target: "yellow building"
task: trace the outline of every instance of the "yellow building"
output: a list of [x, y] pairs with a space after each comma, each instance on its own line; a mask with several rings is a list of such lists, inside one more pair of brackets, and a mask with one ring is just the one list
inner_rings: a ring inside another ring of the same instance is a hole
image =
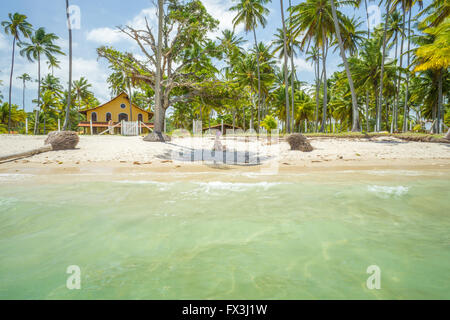
[[122, 93], [108, 102], [93, 108], [81, 111], [80, 113], [86, 115], [86, 121], [81, 122], [77, 125], [85, 131], [87, 128], [92, 129], [93, 133], [99, 133], [107, 129], [109, 125], [115, 126], [115, 132], [120, 131], [120, 121], [139, 121], [139, 125], [141, 130], [149, 131], [148, 127], [153, 129], [153, 123], [149, 123], [153, 117], [153, 113], [145, 110], [132, 103], [131, 114], [130, 113], [130, 102], [126, 93]]

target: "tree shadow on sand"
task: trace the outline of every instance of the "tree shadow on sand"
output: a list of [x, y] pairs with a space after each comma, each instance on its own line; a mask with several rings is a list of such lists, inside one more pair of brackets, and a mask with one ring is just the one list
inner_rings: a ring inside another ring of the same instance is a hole
[[173, 149], [166, 149], [163, 154], [156, 155], [156, 158], [163, 160], [169, 160], [195, 163], [200, 162], [204, 164], [219, 168], [226, 168], [220, 165], [252, 166], [262, 165], [265, 162], [275, 157], [267, 154], [262, 154], [261, 152], [249, 150], [245, 151], [231, 150], [217, 151], [206, 148], [192, 148], [171, 143], [165, 143], [176, 147]]

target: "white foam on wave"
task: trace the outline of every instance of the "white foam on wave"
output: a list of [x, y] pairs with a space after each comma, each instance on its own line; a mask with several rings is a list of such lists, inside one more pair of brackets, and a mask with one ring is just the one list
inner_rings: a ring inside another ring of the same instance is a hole
[[254, 188], [260, 188], [266, 190], [270, 188], [285, 183], [275, 182], [266, 182], [264, 181], [262, 182], [249, 183], [233, 182], [213, 181], [211, 182], [198, 182], [194, 183], [205, 189], [206, 193], [207, 192], [214, 190], [242, 191], [247, 190]]
[[6, 181], [16, 181], [23, 180], [29, 178], [33, 176], [32, 174], [27, 174], [9, 173], [3, 173], [1, 174], [0, 175], [0, 182]]
[[368, 187], [368, 191], [376, 194], [383, 197], [392, 196], [401, 196], [407, 194], [409, 190], [409, 187], [403, 186], [385, 186], [375, 185], [371, 185], [369, 186]]

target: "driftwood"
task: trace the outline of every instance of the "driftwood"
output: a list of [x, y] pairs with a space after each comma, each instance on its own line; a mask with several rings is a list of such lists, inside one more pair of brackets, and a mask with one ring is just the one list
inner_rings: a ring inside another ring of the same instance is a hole
[[51, 145], [46, 145], [46, 146], [39, 148], [23, 152], [4, 156], [0, 156], [0, 162], [6, 161], [9, 160], [18, 159], [32, 156], [38, 154], [50, 151], [54, 150], [53, 149]]
[[56, 150], [60, 150], [75, 149], [75, 148], [79, 141], [78, 133], [71, 131], [63, 131], [59, 132], [55, 131], [54, 132], [50, 132], [47, 138], [43, 147], [19, 153], [4, 156], [0, 156], [0, 162], [28, 157], [38, 154], [50, 151]]

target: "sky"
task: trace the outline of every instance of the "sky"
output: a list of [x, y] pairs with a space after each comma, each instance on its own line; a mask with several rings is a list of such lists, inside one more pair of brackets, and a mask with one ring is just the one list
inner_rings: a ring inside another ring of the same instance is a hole
[[[118, 50], [130, 52], [138, 56], [141, 54], [137, 45], [125, 35], [117, 32], [117, 26], [129, 25], [138, 26], [143, 24], [146, 16], [150, 23], [156, 27], [155, 2], [151, 0], [70, 0], [70, 5], [77, 5], [80, 10], [80, 28], [73, 30], [73, 80], [85, 77], [92, 85], [92, 91], [102, 104], [111, 98], [106, 80], [110, 73], [106, 61], [97, 57], [96, 48], [103, 45], [112, 46]], [[54, 69], [55, 76], [60, 78], [65, 87], [68, 81], [68, 33], [66, 23], [65, 0], [16, 0], [14, 1], [0, 1], [0, 21], [8, 20], [8, 14], [17, 12], [26, 15], [34, 28], [44, 27], [46, 31], [54, 33], [60, 38], [57, 43], [67, 55], [57, 57], [61, 62], [61, 69]], [[210, 35], [213, 39], [220, 34], [221, 30], [233, 28], [232, 21], [235, 13], [228, 10], [233, 4], [233, 0], [202, 0], [208, 12], [220, 22], [219, 29]], [[12, 37], [0, 30], [0, 80], [4, 82], [0, 88], [4, 101], [8, 101], [9, 78], [11, 65], [12, 43]], [[16, 78], [24, 73], [28, 73], [33, 79], [37, 79], [37, 63], [33, 63], [20, 56], [16, 48], [12, 93], [12, 103], [22, 106], [22, 81]], [[276, 29], [281, 27], [281, 13], [279, 1], [273, 1], [267, 5], [270, 13], [267, 18], [267, 28], [257, 28], [257, 40], [268, 44], [272, 41]], [[305, 58], [301, 52], [295, 59], [296, 70], [299, 80], [312, 83], [314, 79], [313, 66]], [[32, 99], [36, 99], [37, 93], [37, 82], [28, 82], [26, 92], [25, 111], [32, 111]], [[341, 59], [337, 53], [331, 53], [327, 60], [327, 74], [331, 74], [340, 68]], [[360, 28], [367, 29], [364, 5], [360, 9], [348, 8], [343, 9], [346, 15], [359, 17], [363, 23]], [[253, 42], [253, 35], [244, 33], [241, 26], [235, 29], [247, 42], [246, 46], [250, 47]], [[374, 6], [372, 18], [376, 19], [379, 15], [378, 2], [369, 1], [368, 6]], [[44, 59], [41, 68], [41, 77], [50, 72]], [[300, 0], [292, 0], [292, 5], [299, 4]], [[285, 0], [284, 4], [285, 8], [290, 2]], [[383, 7], [380, 12], [385, 12]], [[430, 2], [426, 0], [425, 5]]]

